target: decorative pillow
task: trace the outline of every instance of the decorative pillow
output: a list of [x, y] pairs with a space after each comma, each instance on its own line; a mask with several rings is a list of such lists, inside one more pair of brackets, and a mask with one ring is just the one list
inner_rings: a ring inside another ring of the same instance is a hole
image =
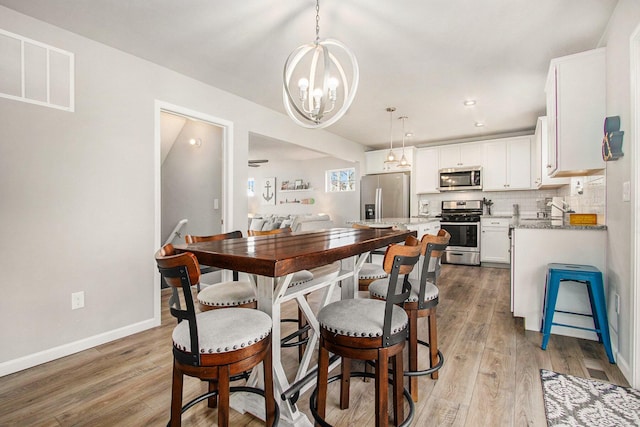
[[250, 230], [262, 230], [263, 226], [264, 226], [265, 220], [263, 219], [253, 218], [250, 225]]
[[293, 221], [295, 220], [291, 219], [286, 219], [282, 221], [280, 225], [280, 228], [292, 227]]

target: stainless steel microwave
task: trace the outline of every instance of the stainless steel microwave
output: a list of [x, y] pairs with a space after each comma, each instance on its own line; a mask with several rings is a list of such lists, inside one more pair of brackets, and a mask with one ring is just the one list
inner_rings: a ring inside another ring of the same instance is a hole
[[482, 167], [466, 167], [464, 168], [457, 168], [439, 169], [439, 191], [453, 191], [476, 190], [482, 190]]

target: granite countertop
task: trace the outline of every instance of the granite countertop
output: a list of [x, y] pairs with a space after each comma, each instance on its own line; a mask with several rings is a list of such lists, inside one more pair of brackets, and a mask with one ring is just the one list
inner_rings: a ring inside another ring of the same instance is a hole
[[377, 225], [383, 225], [406, 226], [440, 221], [440, 218], [430, 217], [412, 217], [410, 218], [392, 218], [372, 219], [358, 220], [346, 221], [347, 224], [364, 224], [373, 227]]
[[574, 230], [607, 230], [607, 225], [571, 225], [561, 219], [549, 219], [527, 218], [522, 218], [512, 217], [511, 227], [518, 229], [551, 229]]

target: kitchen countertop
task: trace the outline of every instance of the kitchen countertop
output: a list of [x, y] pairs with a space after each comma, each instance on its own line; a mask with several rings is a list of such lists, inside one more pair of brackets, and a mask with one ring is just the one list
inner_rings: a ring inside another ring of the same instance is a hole
[[350, 221], [346, 221], [347, 224], [363, 224], [368, 225], [374, 227], [377, 225], [379, 225], [407, 226], [435, 222], [439, 222], [441, 218], [427, 217], [412, 217], [410, 218], [391, 218], [356, 220]]
[[560, 219], [549, 219], [527, 218], [522, 218], [512, 217], [511, 227], [518, 229], [547, 229], [570, 230], [607, 230], [607, 225], [571, 225], [567, 223], [569, 221], [563, 221]]

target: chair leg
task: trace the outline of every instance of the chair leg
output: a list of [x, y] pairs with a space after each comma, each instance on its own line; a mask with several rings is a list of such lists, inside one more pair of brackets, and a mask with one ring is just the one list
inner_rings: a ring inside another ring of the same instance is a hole
[[328, 382], [329, 355], [328, 351], [324, 346], [324, 341], [321, 336], [319, 347], [317, 385], [318, 389], [317, 398], [317, 411], [319, 416], [324, 419], [326, 415], [326, 406]]
[[381, 348], [378, 352], [375, 369], [375, 416], [376, 426], [384, 427], [388, 427], [388, 415], [387, 411], [388, 407], [388, 352], [386, 348]]
[[172, 383], [171, 411], [170, 427], [179, 427], [181, 424], [182, 392], [183, 388], [183, 376], [181, 371], [177, 367], [174, 360]]
[[275, 417], [275, 403], [273, 379], [272, 347], [270, 345], [263, 361], [265, 393], [266, 426], [270, 426], [274, 425]]
[[[409, 340], [408, 353], [409, 371], [418, 371], [418, 333], [417, 310], [408, 310], [409, 318]], [[418, 401], [418, 376], [409, 376], [409, 389], [414, 402]]]
[[[211, 408], [216, 408], [217, 406], [217, 396], [213, 396], [208, 398], [208, 407]], [[208, 392], [212, 392], [217, 391], [217, 382], [216, 382], [212, 380], [208, 382]]]
[[342, 356], [341, 369], [342, 376], [341, 378], [340, 401], [340, 409], [346, 409], [349, 407], [350, 393], [350, 385], [351, 363], [351, 359]]
[[229, 406], [230, 384], [230, 375], [228, 366], [221, 366], [218, 370], [218, 398], [219, 402], [218, 407], [218, 427], [228, 427], [229, 423]]
[[[298, 306], [298, 329], [301, 330], [307, 325], [307, 321], [304, 315], [302, 310]], [[306, 348], [306, 344], [298, 345], [298, 352], [299, 362], [301, 362]], [[304, 340], [308, 338], [308, 332], [304, 332], [304, 333], [300, 335], [299, 340]]]
[[[394, 425], [397, 426], [404, 420], [403, 389], [403, 354], [401, 352], [392, 357], [393, 383], [393, 399]], [[417, 387], [416, 389], [416, 395], [417, 393]]]
[[[437, 331], [436, 308], [437, 307], [433, 307], [430, 311], [427, 317], [428, 325], [428, 333], [430, 357], [430, 368], [433, 368], [439, 362], [438, 353]], [[431, 374], [431, 379], [438, 380], [438, 372], [437, 370]]]

